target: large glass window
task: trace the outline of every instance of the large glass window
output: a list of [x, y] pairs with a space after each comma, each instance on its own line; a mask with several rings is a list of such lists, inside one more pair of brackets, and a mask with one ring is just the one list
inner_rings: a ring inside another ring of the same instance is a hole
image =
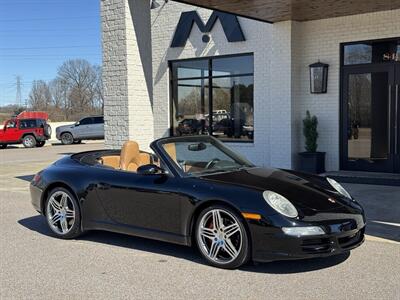
[[172, 76], [171, 81], [172, 94], [171, 113], [171, 134], [175, 136], [198, 134], [206, 134], [215, 136], [227, 141], [252, 141], [254, 136], [253, 75], [253, 54], [232, 56], [220, 56], [212, 58], [175, 61], [171, 63]]

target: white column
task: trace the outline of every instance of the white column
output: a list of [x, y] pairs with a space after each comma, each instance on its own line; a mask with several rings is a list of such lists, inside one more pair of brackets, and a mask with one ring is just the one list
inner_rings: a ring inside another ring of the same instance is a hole
[[287, 168], [292, 168], [293, 154], [292, 140], [293, 124], [292, 119], [293, 110], [292, 105], [293, 83], [293, 67], [292, 63], [293, 57], [292, 49], [294, 46], [292, 42], [292, 33], [293, 21], [273, 23], [272, 38], [271, 78], [271, 84], [270, 119], [270, 133], [269, 137], [270, 151], [270, 163], [272, 167]]
[[148, 145], [153, 139], [152, 85], [151, 31], [149, 0], [101, 0], [103, 61], [103, 76], [105, 99], [104, 111], [105, 123], [105, 143], [108, 148], [118, 148], [128, 139], [138, 141], [142, 149], [148, 149]]

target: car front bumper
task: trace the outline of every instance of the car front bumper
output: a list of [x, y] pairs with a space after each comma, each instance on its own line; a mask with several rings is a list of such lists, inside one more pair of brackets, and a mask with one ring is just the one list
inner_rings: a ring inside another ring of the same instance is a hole
[[362, 215], [357, 215], [352, 219], [337, 220], [334, 222], [322, 222], [314, 225], [322, 227], [326, 234], [322, 235], [296, 237], [287, 235], [279, 228], [267, 225], [263, 226], [254, 223], [250, 224], [252, 234], [253, 246], [253, 261], [266, 262], [277, 260], [305, 259], [310, 258], [331, 256], [347, 252], [359, 246], [364, 242], [365, 224], [365, 217]]

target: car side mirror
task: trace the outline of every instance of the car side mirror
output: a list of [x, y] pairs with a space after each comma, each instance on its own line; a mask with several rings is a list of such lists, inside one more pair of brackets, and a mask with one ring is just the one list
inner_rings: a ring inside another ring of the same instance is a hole
[[150, 164], [140, 166], [137, 170], [137, 173], [143, 175], [148, 175], [163, 174], [167, 174], [167, 173], [164, 169], [157, 166], [158, 165]]

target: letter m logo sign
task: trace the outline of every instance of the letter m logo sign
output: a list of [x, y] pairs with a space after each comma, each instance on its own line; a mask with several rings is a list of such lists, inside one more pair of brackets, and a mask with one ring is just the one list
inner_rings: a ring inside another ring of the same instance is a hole
[[218, 19], [219, 19], [226, 37], [229, 42], [234, 42], [245, 41], [245, 38], [241, 28], [238, 20], [236, 16], [231, 14], [220, 12], [214, 11], [205, 25], [202, 20], [196, 11], [190, 11], [188, 12], [183, 12], [178, 23], [171, 45], [171, 47], [183, 47], [188, 39], [192, 29], [194, 23], [198, 26], [199, 30], [203, 33], [209, 33], [212, 29]]

